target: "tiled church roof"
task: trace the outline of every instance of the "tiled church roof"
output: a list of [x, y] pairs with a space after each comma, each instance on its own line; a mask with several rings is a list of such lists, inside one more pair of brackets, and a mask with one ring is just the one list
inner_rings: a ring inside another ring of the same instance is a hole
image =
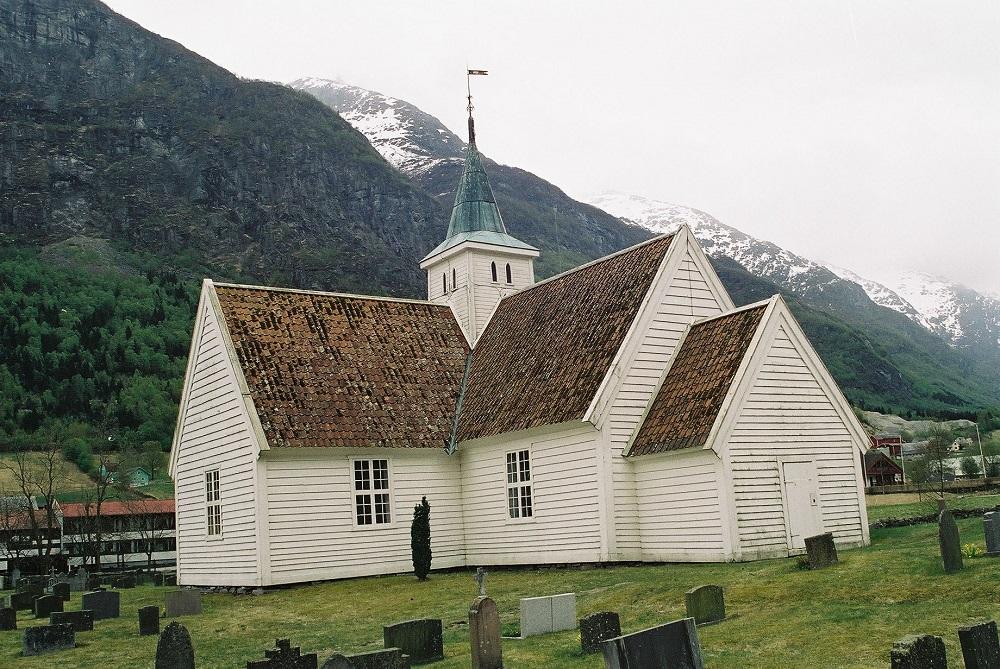
[[476, 345], [457, 429], [457, 441], [461, 441], [582, 418], [593, 399], [640, 306], [671, 243], [672, 237], [663, 236], [535, 285], [503, 299]]
[[704, 445], [766, 309], [766, 305], [741, 310], [695, 324], [686, 336], [648, 413], [627, 455], [641, 455], [666, 452]]
[[374, 447], [443, 448], [450, 437], [457, 397], [469, 349], [465, 338], [449, 306], [421, 302], [215, 284], [216, 295], [270, 447]]

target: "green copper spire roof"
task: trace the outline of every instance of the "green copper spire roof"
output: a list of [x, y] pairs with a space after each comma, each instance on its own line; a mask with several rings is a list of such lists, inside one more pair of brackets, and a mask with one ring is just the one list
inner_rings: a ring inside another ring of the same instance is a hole
[[537, 249], [513, 237], [507, 233], [485, 170], [482, 163], [482, 158], [476, 146], [473, 120], [470, 115], [469, 122], [470, 141], [468, 145], [464, 170], [457, 190], [446, 239], [427, 255], [425, 260], [465, 241], [471, 241], [533, 251]]

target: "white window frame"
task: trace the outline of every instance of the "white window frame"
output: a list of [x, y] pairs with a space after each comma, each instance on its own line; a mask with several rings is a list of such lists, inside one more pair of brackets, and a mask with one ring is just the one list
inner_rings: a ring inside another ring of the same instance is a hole
[[[387, 528], [395, 526], [396, 518], [394, 499], [394, 476], [390, 458], [374, 456], [360, 457], [349, 458], [350, 496], [352, 523], [355, 529], [364, 530]], [[369, 481], [374, 482], [374, 465], [378, 462], [385, 462], [386, 482], [387, 487], [378, 489], [371, 487], [359, 490], [357, 486], [356, 473], [357, 463], [368, 463], [369, 471]], [[367, 523], [359, 522], [358, 511], [358, 496], [365, 496], [370, 498], [370, 514], [373, 522]], [[376, 495], [385, 494], [389, 518], [387, 522], [376, 522]], [[375, 492], [379, 490], [384, 492]]]
[[536, 516], [536, 510], [534, 502], [534, 485], [530, 448], [522, 448], [505, 452], [504, 469], [506, 517], [507, 522], [521, 523], [533, 521]]
[[[221, 476], [220, 469], [216, 468], [204, 471], [205, 493], [205, 523], [206, 537], [210, 540], [222, 540], [224, 529], [221, 496]], [[212, 521], [213, 511], [217, 520], [214, 525]], [[212, 532], [214, 526], [217, 531]]]

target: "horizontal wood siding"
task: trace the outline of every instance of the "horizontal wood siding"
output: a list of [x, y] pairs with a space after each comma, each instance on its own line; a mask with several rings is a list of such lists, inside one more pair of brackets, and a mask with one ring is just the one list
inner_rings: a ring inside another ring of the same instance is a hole
[[[485, 444], [468, 443], [461, 446], [465, 508], [467, 558], [470, 565], [493, 564], [537, 564], [586, 561], [600, 561], [601, 531], [597, 450], [600, 434], [595, 428], [574, 426], [563, 431], [535, 437], [523, 437]], [[513, 520], [508, 518], [507, 505], [505, 457], [508, 451], [530, 449], [534, 515], [531, 519]]]
[[[183, 585], [255, 585], [258, 581], [254, 472], [256, 465], [256, 448], [252, 441], [252, 431], [231, 365], [227, 356], [216, 316], [206, 304], [195, 357], [186, 409], [182, 422], [175, 476], [175, 486], [179, 583]], [[205, 471], [220, 469], [220, 494], [222, 505], [222, 538], [207, 537]]]
[[655, 302], [655, 314], [630, 361], [608, 412], [607, 427], [613, 452], [612, 471], [614, 490], [614, 518], [616, 537], [616, 550], [611, 559], [638, 559], [641, 547], [637, 500], [638, 491], [631, 467], [622, 454], [639, 421], [657, 383], [668, 363], [686, 326], [695, 319], [721, 313], [723, 309], [710, 290], [702, 270], [690, 251], [686, 251], [674, 275], [662, 278], [660, 284], [654, 287], [658, 297]]
[[[470, 251], [470, 262], [472, 269], [472, 284], [476, 330], [475, 337], [481, 335], [501, 298], [534, 283], [530, 260], [520, 257], [514, 257], [478, 251]], [[506, 284], [505, 267], [507, 263], [511, 264], [513, 284]], [[498, 282], [492, 282], [491, 262], [496, 262]]]
[[816, 466], [824, 531], [833, 532], [839, 544], [857, 545], [863, 542], [861, 503], [857, 487], [858, 452], [849, 430], [787, 334], [786, 326], [782, 323], [778, 328], [749, 392], [728, 442], [730, 454], [740, 549], [747, 558], [784, 554], [788, 552], [778, 458], [795, 456], [811, 459]]
[[642, 558], [649, 561], [713, 561], [726, 559], [723, 531], [724, 527], [719, 491], [723, 490], [721, 461], [715, 452], [710, 450], [668, 455], [639, 456], [634, 459]]
[[[435, 449], [311, 449], [308, 453], [276, 448], [264, 455], [269, 516], [268, 524], [271, 578], [274, 583], [282, 583], [412, 571], [410, 528], [414, 506], [426, 495], [431, 506], [432, 569], [464, 565], [462, 494], [458, 458]], [[389, 525], [356, 526], [351, 457], [389, 459], [392, 521]]]

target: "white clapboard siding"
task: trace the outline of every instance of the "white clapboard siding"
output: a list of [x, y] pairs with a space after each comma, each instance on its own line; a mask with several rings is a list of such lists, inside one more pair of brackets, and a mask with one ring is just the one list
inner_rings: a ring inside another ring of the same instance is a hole
[[[441, 449], [329, 449], [274, 449], [263, 456], [269, 514], [270, 579], [273, 584], [412, 571], [410, 530], [414, 507], [425, 495], [431, 506], [432, 569], [465, 565], [460, 464], [458, 455], [449, 456]], [[391, 501], [391, 523], [387, 525], [356, 526], [351, 458], [383, 458], [389, 461]]]
[[[469, 258], [471, 268], [473, 303], [476, 331], [476, 338], [481, 335], [501, 298], [531, 285], [533, 281], [532, 259], [498, 254], [493, 254], [483, 251], [472, 251]], [[506, 284], [505, 265], [510, 263], [512, 271], [512, 284]], [[493, 261], [497, 264], [497, 282], [493, 282], [491, 268]]]
[[[500, 441], [467, 442], [460, 447], [462, 462], [462, 485], [465, 495], [465, 532], [468, 564], [534, 564], [597, 561], [601, 558], [601, 524], [599, 504], [600, 494], [598, 452], [600, 433], [592, 427], [575, 425], [555, 432]], [[506, 452], [524, 449], [530, 450], [531, 478], [534, 516], [529, 519], [509, 519], [507, 509]]]
[[[239, 585], [258, 584], [257, 526], [255, 508], [255, 483], [256, 449], [252, 437], [252, 429], [222, 337], [217, 317], [209, 304], [203, 304], [201, 326], [193, 352], [194, 358], [180, 431], [174, 480], [175, 484], [178, 568], [179, 583], [183, 585]], [[207, 536], [205, 471], [219, 468], [223, 532], [220, 538]]]
[[633, 459], [637, 496], [638, 514], [641, 542], [641, 559], [645, 561], [719, 561], [727, 559], [724, 536], [723, 512], [721, 508], [720, 493], [724, 485], [721, 461], [715, 451], [698, 451], [665, 455], [639, 456]]
[[782, 318], [742, 406], [728, 441], [739, 546], [743, 559], [783, 555], [788, 553], [779, 458], [798, 458], [811, 460], [816, 466], [823, 530], [833, 532], [838, 544], [859, 545], [864, 542], [864, 518], [857, 485], [858, 450], [849, 428], [806, 363], [802, 353], [788, 335], [789, 324]]
[[639, 338], [609, 407], [606, 428], [611, 442], [614, 495], [614, 521], [616, 544], [611, 559], [639, 559], [641, 544], [637, 497], [639, 493], [630, 464], [621, 455], [636, 428], [656, 386], [670, 359], [684, 330], [694, 319], [720, 314], [725, 307], [717, 300], [708, 284], [705, 274], [713, 270], [705, 267], [699, 256], [685, 249], [675, 271], [662, 275], [658, 284], [652, 287], [653, 295], [649, 308], [655, 311], [645, 330], [638, 333]]

